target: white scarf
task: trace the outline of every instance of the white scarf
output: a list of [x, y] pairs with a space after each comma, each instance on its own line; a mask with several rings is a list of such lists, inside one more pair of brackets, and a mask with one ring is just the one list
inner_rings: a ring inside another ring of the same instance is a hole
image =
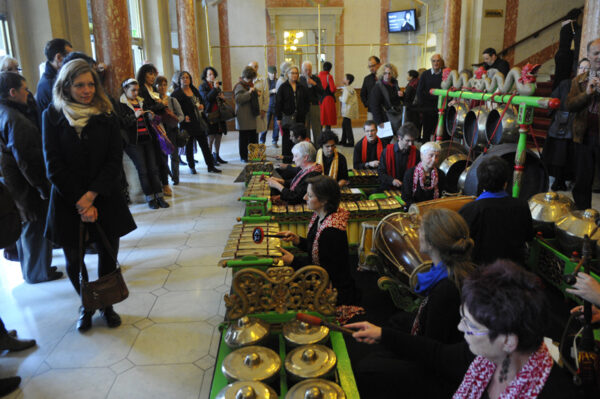
[[90, 118], [91, 117], [102, 113], [99, 109], [94, 106], [84, 105], [72, 102], [66, 102], [62, 109], [63, 112], [70, 126], [72, 126], [76, 131], [79, 137], [81, 136], [81, 131], [87, 124]]

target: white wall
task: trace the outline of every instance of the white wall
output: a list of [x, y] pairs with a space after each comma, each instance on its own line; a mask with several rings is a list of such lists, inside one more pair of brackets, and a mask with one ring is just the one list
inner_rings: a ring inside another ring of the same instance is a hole
[[[266, 25], [265, 0], [228, 0], [229, 41], [231, 46], [240, 45], [257, 45], [264, 46], [266, 43]], [[266, 76], [265, 65], [265, 52], [264, 47], [257, 48], [249, 47], [247, 48], [231, 48], [230, 53], [232, 87], [236, 83], [244, 67], [251, 61], [258, 61], [260, 66], [259, 74]]]

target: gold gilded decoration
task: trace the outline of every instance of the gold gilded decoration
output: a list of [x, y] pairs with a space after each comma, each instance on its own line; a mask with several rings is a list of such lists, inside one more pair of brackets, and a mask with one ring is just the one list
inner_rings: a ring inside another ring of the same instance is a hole
[[264, 161], [266, 158], [266, 146], [265, 144], [261, 144], [251, 143], [252, 144], [248, 144], [248, 159], [253, 161], [257, 160]]
[[308, 265], [296, 271], [290, 267], [269, 268], [266, 272], [252, 268], [246, 268], [236, 273], [232, 282], [233, 294], [224, 296], [227, 311], [226, 318], [230, 320], [239, 318], [245, 315], [250, 314], [273, 311], [281, 313], [291, 310], [315, 311], [325, 316], [334, 314], [337, 297], [337, 290], [330, 287], [328, 274], [322, 267], [314, 265]]

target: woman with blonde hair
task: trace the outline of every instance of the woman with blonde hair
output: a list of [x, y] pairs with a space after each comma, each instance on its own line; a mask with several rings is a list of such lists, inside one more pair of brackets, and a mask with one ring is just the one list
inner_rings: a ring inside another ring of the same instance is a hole
[[377, 81], [373, 89], [369, 94], [369, 110], [373, 115], [373, 119], [379, 127], [383, 127], [384, 122], [388, 122], [388, 117], [385, 111], [394, 107], [398, 107], [402, 104], [401, 91], [397, 82], [398, 72], [395, 64], [387, 63], [378, 69], [377, 74]]
[[[104, 276], [115, 270], [120, 237], [135, 229], [136, 225], [128, 208], [120, 188], [123, 150], [118, 121], [111, 103], [105, 93], [98, 76], [86, 61], [79, 59], [66, 63], [60, 70], [53, 89], [53, 103], [43, 114], [43, 148], [48, 178], [52, 184], [45, 236], [63, 248], [66, 260], [66, 271], [76, 291], [80, 295], [80, 259], [82, 278], [88, 280], [87, 270], [82, 260], [84, 248], [80, 248], [80, 226], [84, 231], [84, 238], [96, 243], [98, 254], [98, 276]], [[82, 305], [77, 327], [82, 333], [91, 327], [94, 309], [85, 309]], [[109, 327], [117, 327], [122, 323], [119, 316], [111, 306], [99, 310]]]
[[[460, 310], [461, 297], [460, 293], [463, 282], [475, 270], [475, 266], [471, 261], [471, 252], [475, 244], [469, 235], [469, 228], [464, 220], [457, 212], [446, 209], [432, 209], [423, 216], [419, 231], [419, 250], [430, 257], [433, 263], [429, 271], [418, 274], [415, 292], [423, 297], [416, 314], [402, 312], [392, 317], [384, 326], [397, 331], [421, 337], [426, 337], [445, 344], [452, 344], [462, 341], [462, 335], [456, 328], [461, 319]], [[361, 396], [377, 398], [392, 397], [390, 389], [397, 389], [397, 385], [375, 384], [374, 381], [387, 381], [398, 380], [399, 376], [404, 375], [414, 378], [421, 373], [422, 368], [416, 364], [399, 357], [384, 346], [376, 346], [365, 359], [357, 362], [356, 374], [360, 388], [369, 389], [369, 394], [361, 392]], [[373, 339], [365, 342], [374, 343], [379, 341], [381, 334], [381, 327], [365, 322], [349, 324], [348, 327], [356, 329], [368, 329]], [[407, 382], [406, 386], [418, 385]]]

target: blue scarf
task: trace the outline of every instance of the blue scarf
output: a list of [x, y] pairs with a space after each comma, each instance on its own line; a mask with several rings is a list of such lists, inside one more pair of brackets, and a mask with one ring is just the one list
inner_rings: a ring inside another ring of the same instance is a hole
[[486, 191], [482, 192], [480, 196], [475, 200], [478, 200], [492, 198], [497, 198], [497, 199], [501, 198], [505, 198], [509, 196], [509, 195], [506, 191], [502, 190], [498, 192], [490, 192]]
[[415, 288], [415, 292], [419, 294], [428, 295], [430, 290], [440, 281], [448, 277], [448, 273], [447, 268], [441, 261], [436, 265], [432, 266], [428, 272], [422, 273], [417, 273], [417, 279], [418, 281]]

